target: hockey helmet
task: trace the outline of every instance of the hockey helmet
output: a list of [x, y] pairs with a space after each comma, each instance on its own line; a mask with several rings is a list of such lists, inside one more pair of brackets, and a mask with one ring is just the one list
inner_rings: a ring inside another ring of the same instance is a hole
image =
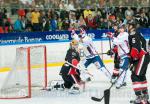
[[80, 29], [80, 32], [78, 36], [80, 37], [78, 38], [83, 38], [87, 35], [86, 34], [85, 30]]
[[80, 34], [79, 32], [79, 38], [81, 38], [85, 37], [86, 33], [86, 27], [84, 26], [80, 26], [79, 30]]
[[129, 23], [128, 26], [128, 32], [130, 33], [136, 30], [137, 26], [135, 23]]
[[73, 46], [78, 45], [78, 41], [74, 39], [74, 40], [71, 41], [71, 45]]
[[78, 44], [79, 44], [77, 40], [76, 41], [75, 39], [71, 41], [70, 44], [70, 48], [77, 49], [78, 49]]
[[128, 29], [129, 27], [132, 28], [136, 28], [136, 24], [134, 23], [129, 23], [128, 25]]

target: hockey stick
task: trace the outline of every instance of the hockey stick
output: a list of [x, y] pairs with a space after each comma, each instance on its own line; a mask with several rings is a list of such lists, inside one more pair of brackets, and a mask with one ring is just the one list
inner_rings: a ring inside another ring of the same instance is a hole
[[112, 49], [111, 44], [111, 39], [109, 37], [109, 43], [110, 51]]
[[93, 76], [93, 75], [87, 71], [88, 70], [82, 69], [82, 70], [74, 65], [67, 61], [65, 61], [67, 64], [81, 71], [82, 71], [87, 74], [91, 76], [92, 78]]
[[106, 53], [108, 52], [104, 53], [98, 53], [98, 55], [108, 54]]
[[[122, 71], [120, 75], [115, 81], [115, 82], [111, 84], [111, 86], [107, 89], [103, 91], [105, 92], [109, 91], [110, 93], [110, 91], [113, 86], [117, 81], [120, 77], [124, 71]], [[94, 101], [101, 102], [103, 99], [105, 95], [104, 94], [101, 98], [93, 97], [90, 98]]]

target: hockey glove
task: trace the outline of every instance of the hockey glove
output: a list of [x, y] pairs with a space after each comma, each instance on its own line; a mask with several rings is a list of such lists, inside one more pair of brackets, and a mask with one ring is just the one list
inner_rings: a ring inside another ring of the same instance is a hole
[[130, 55], [132, 59], [132, 61], [138, 60], [139, 58], [139, 52], [136, 48], [132, 48], [130, 54]]
[[111, 32], [107, 32], [106, 34], [108, 38], [113, 38], [113, 33]]
[[71, 35], [74, 35], [75, 34], [75, 30], [72, 30], [71, 33]]
[[114, 54], [111, 50], [108, 50], [107, 53], [107, 55], [111, 55], [110, 56]]
[[139, 58], [141, 58], [146, 54], [148, 53], [143, 49], [141, 49], [139, 53]]

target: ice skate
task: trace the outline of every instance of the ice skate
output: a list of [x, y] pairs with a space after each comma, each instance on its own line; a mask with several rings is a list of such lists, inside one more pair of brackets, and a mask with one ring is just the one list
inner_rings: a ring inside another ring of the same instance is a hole
[[85, 82], [90, 82], [92, 80], [90, 79], [92, 78], [88, 77]]
[[79, 94], [80, 93], [80, 89], [77, 85], [73, 85], [69, 91], [70, 94]]
[[144, 104], [150, 104], [149, 99], [149, 95], [148, 94], [144, 94], [143, 96], [143, 100]]
[[142, 95], [136, 96], [136, 99], [135, 100], [131, 100], [130, 103], [133, 104], [143, 104], [142, 101]]
[[118, 77], [119, 76], [112, 75], [111, 79], [111, 83], [115, 83], [115, 82]]
[[64, 90], [65, 88], [62, 81], [52, 81], [47, 89], [47, 91], [50, 91], [55, 89], [56, 90]]
[[120, 89], [122, 87], [127, 85], [125, 81], [123, 84], [116, 85], [116, 89]]

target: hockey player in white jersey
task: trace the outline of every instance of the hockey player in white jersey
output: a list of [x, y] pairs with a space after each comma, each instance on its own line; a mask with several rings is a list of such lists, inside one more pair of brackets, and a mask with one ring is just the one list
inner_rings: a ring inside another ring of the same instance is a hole
[[81, 27], [80, 29], [80, 33], [78, 34], [75, 33], [75, 31], [72, 31], [72, 38], [75, 38], [73, 39], [78, 40], [83, 47], [84, 55], [86, 58], [84, 63], [84, 67], [87, 68], [90, 64], [94, 63], [97, 68], [98, 69], [99, 69], [104, 73], [106, 77], [108, 77], [109, 80], [111, 80], [111, 74], [108, 69], [107, 70], [99, 55], [98, 54], [98, 53], [93, 43], [92, 39], [88, 36], [87, 35], [86, 30], [85, 32], [84, 28]]
[[129, 34], [126, 32], [125, 31], [125, 26], [123, 25], [119, 27], [119, 35], [116, 37], [113, 36], [113, 34], [108, 34], [106, 35], [110, 38], [112, 38], [113, 44], [114, 45], [115, 45], [119, 48], [117, 49], [118, 55], [119, 59], [120, 57], [120, 62], [119, 67], [120, 65], [119, 74], [120, 74], [118, 79], [116, 83], [116, 88], [118, 89], [123, 86], [126, 85], [126, 81], [125, 83], [126, 78], [126, 74], [129, 66], [129, 57], [128, 53], [129, 54], [128, 39]]

